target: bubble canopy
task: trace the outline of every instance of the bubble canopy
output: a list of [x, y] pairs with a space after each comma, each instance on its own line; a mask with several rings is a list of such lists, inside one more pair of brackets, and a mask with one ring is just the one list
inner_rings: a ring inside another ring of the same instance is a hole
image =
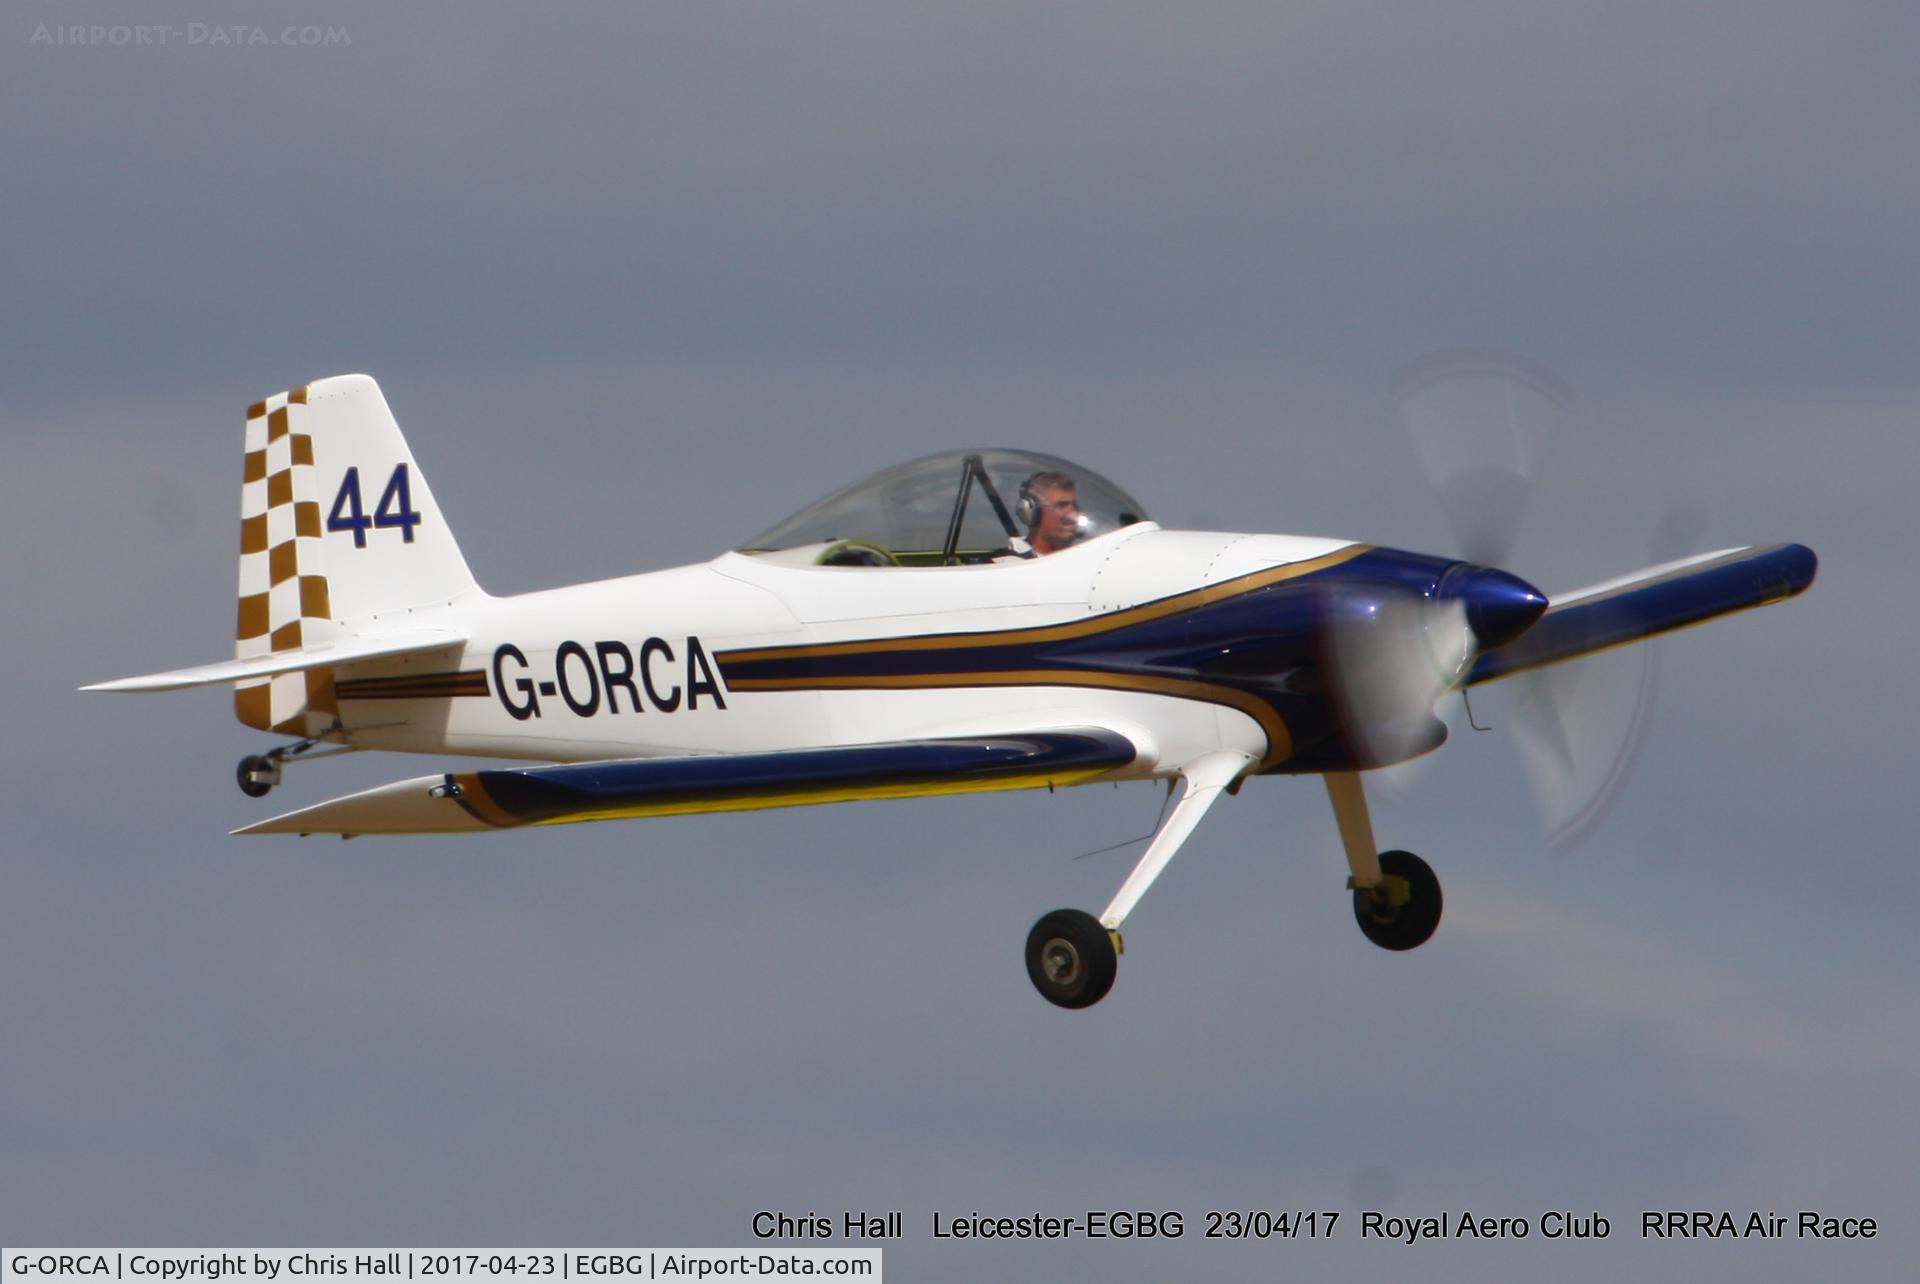
[[[1067, 460], [1042, 453], [1007, 449], [981, 449], [932, 455], [884, 469], [821, 500], [741, 546], [739, 552], [764, 554], [818, 548], [823, 564], [955, 565], [982, 562], [1022, 549], [1028, 537], [1035, 507], [1069, 495], [1078, 502], [1076, 543], [1148, 519], [1138, 501], [1097, 473]], [[1030, 501], [1023, 510], [1022, 499], [1031, 482]], [[864, 555], [842, 559], [845, 551]]]

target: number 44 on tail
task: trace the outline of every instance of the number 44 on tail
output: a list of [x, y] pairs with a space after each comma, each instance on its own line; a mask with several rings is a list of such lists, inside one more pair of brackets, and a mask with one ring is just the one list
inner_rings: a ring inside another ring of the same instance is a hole
[[423, 519], [413, 507], [410, 491], [408, 465], [402, 462], [394, 468], [372, 517], [365, 516], [357, 466], [347, 469], [330, 511], [327, 523], [327, 530], [352, 533], [356, 548], [366, 548], [368, 527], [401, 530], [404, 542], [413, 543], [414, 529]]

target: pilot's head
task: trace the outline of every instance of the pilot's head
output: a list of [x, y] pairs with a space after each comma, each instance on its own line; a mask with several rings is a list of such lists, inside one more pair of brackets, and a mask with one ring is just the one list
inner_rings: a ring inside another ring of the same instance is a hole
[[1070, 475], [1055, 471], [1044, 471], [1031, 476], [1022, 485], [1019, 498], [1020, 517], [1028, 526], [1028, 541], [1036, 553], [1043, 555], [1062, 550], [1081, 537], [1085, 523], [1078, 504], [1076, 483]]

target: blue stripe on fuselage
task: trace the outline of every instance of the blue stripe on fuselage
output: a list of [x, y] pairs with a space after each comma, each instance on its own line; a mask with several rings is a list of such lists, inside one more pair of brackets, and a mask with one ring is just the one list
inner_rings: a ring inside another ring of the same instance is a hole
[[[1292, 755], [1267, 769], [1291, 773], [1351, 768], [1359, 764], [1337, 734], [1321, 680], [1323, 626], [1331, 606], [1329, 594], [1344, 587], [1360, 598], [1370, 593], [1433, 596], [1453, 560], [1376, 547], [1330, 568], [1268, 583], [1259, 572], [1210, 588], [1192, 607], [1166, 613], [1151, 602], [1071, 625], [779, 648], [757, 658], [754, 651], [723, 652], [716, 657], [729, 689], [779, 690], [784, 685], [854, 689], [876, 686], [940, 687], [964, 675], [976, 683], [981, 675], [1057, 672], [1176, 680], [1200, 685], [1191, 698], [1206, 699], [1205, 687], [1230, 688], [1272, 707], [1292, 736]], [[1436, 719], [1436, 745], [1445, 735]]]

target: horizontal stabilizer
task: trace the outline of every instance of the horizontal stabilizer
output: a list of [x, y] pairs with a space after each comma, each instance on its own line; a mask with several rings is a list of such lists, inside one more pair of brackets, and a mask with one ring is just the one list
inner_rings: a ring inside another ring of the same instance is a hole
[[1508, 645], [1479, 655], [1465, 682], [1469, 685], [1556, 663], [1701, 622], [1730, 612], [1762, 606], [1797, 595], [1812, 583], [1818, 566], [1813, 551], [1800, 544], [1722, 550], [1661, 565], [1552, 599], [1551, 606], [1528, 631]]
[[298, 649], [95, 684], [80, 688], [86, 691], [163, 691], [268, 677], [279, 674], [456, 647], [466, 643], [467, 633], [451, 629], [431, 628], [391, 632], [346, 639]]
[[1133, 762], [1137, 751], [1131, 739], [1109, 728], [1081, 727], [1003, 736], [930, 740], [767, 753], [625, 760], [425, 776], [372, 789], [244, 827], [235, 833], [454, 833], [532, 825], [791, 806], [855, 800], [1073, 785]]

